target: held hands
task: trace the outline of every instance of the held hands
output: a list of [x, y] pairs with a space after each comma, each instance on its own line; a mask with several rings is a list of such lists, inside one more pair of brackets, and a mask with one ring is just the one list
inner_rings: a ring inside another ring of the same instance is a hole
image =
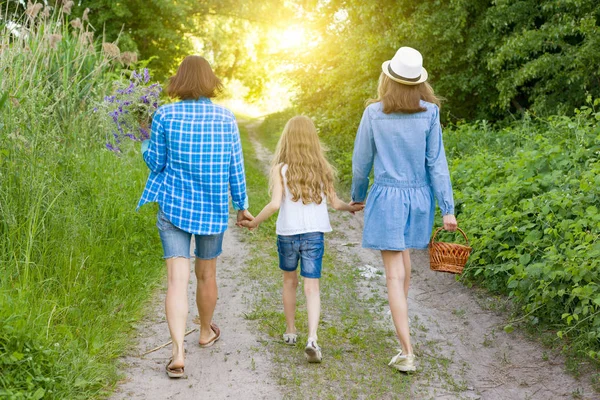
[[[258, 225], [254, 223], [254, 216], [247, 210], [240, 210], [237, 214], [237, 219], [236, 226], [241, 227], [246, 227], [252, 230], [258, 226]], [[250, 226], [251, 222], [253, 226]]]
[[457, 227], [457, 222], [455, 216], [452, 214], [448, 214], [443, 216], [443, 226], [445, 230], [452, 231], [456, 231]]
[[365, 203], [363, 202], [355, 202], [353, 201], [349, 203], [349, 205], [350, 209], [348, 211], [352, 214], [354, 215], [357, 212], [362, 211], [365, 207]]
[[251, 231], [258, 227], [258, 223], [254, 220], [250, 221], [251, 220], [243, 220], [237, 224], [238, 226], [247, 228]]

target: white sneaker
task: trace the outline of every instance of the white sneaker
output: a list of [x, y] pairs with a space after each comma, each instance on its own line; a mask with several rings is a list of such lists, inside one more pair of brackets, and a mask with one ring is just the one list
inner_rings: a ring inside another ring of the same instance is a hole
[[311, 338], [310, 337], [305, 348], [305, 354], [308, 362], [311, 363], [320, 363], [322, 360], [322, 356], [321, 349], [318, 345], [315, 339]]
[[413, 372], [417, 370], [414, 363], [415, 357], [414, 355], [403, 355], [401, 350], [397, 355], [392, 358], [388, 365], [400, 371], [405, 372]]
[[284, 343], [291, 346], [295, 346], [297, 341], [297, 334], [293, 333], [284, 333], [283, 336]]

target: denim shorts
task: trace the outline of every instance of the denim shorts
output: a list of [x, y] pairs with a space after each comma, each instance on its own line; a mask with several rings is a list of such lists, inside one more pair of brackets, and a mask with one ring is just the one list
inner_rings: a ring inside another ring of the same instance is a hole
[[[157, 225], [164, 252], [164, 259], [176, 257], [190, 258], [191, 233], [186, 232], [173, 225], [160, 209], [157, 215]], [[196, 247], [195, 252], [196, 258], [205, 260], [209, 260], [218, 257], [222, 252], [222, 244], [224, 233], [212, 235], [194, 235]]]
[[278, 235], [277, 243], [279, 258], [279, 266], [281, 270], [288, 272], [296, 271], [299, 260], [301, 268], [300, 275], [306, 278], [313, 278], [317, 279], [321, 278], [322, 260], [324, 253], [324, 234], [321, 232], [312, 232], [295, 235]]

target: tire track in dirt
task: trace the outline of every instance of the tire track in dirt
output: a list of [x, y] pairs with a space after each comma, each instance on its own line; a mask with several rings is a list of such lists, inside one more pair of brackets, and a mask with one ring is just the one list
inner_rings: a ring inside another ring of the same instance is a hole
[[[505, 313], [497, 311], [497, 300], [482, 292], [471, 290], [455, 280], [453, 275], [430, 271], [428, 251], [411, 251], [412, 269], [411, 288], [409, 294], [409, 313], [411, 320], [411, 336], [422, 368], [413, 385], [414, 399], [483, 399], [487, 400], [532, 399], [559, 399], [573, 398], [590, 400], [599, 398], [586, 377], [578, 379], [565, 372], [565, 358], [555, 350], [545, 348], [517, 330], [508, 335], [503, 329], [508, 317]], [[333, 211], [330, 216], [334, 232], [327, 237], [330, 247], [336, 251], [338, 259], [361, 270], [364, 278], [360, 295], [364, 301], [374, 296], [379, 299], [386, 299], [386, 286], [383, 266], [379, 252], [361, 248], [363, 221], [362, 213], [352, 216]], [[260, 125], [261, 120], [241, 122], [246, 126], [257, 157], [267, 173], [272, 154], [257, 140], [255, 130]], [[381, 323], [394, 330], [387, 304], [379, 309], [370, 306], [371, 311], [379, 313]], [[390, 345], [390, 359], [394, 354], [393, 349]]]

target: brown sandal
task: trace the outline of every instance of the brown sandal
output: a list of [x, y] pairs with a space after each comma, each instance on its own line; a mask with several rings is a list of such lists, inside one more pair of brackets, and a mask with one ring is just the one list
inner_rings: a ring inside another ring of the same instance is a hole
[[173, 362], [173, 358], [170, 358], [166, 366], [166, 371], [169, 378], [180, 378], [184, 376], [184, 367], [176, 368], [170, 368], [171, 363]]
[[199, 346], [202, 348], [206, 348], [211, 346], [215, 344], [215, 342], [219, 340], [221, 335], [220, 329], [218, 327], [215, 323], [211, 323], [210, 326], [212, 330], [215, 334], [215, 337], [214, 337], [208, 341], [209, 342], [203, 343], [199, 342]]

